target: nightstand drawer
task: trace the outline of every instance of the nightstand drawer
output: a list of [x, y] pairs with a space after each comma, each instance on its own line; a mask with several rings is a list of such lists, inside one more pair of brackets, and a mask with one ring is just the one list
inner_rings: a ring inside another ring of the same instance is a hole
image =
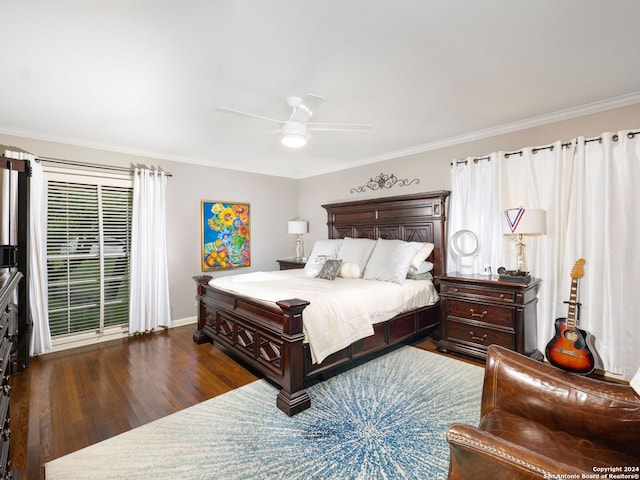
[[449, 319], [448, 330], [448, 338], [457, 342], [464, 342], [476, 345], [480, 345], [486, 348], [491, 344], [497, 344], [513, 350], [515, 347], [515, 337], [513, 333], [503, 332], [480, 326], [468, 324]]
[[472, 320], [476, 322], [481, 322], [510, 328], [514, 328], [514, 312], [512, 308], [464, 301], [455, 299], [448, 302], [448, 316]]
[[441, 294], [446, 295], [453, 295], [457, 297], [466, 297], [481, 300], [492, 300], [508, 302], [514, 302], [516, 298], [516, 293], [513, 291], [494, 290], [485, 288], [483, 289], [470, 287], [462, 285], [443, 285]]

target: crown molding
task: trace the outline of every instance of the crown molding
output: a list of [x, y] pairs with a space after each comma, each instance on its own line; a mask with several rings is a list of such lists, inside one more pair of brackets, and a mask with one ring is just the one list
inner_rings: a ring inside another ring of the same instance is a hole
[[527, 119], [460, 135], [441, 140], [390, 152], [355, 163], [348, 168], [426, 152], [496, 136], [554, 123], [584, 116], [640, 103], [640, 91], [634, 93], [613, 98], [534, 117]]
[[[403, 149], [393, 151], [343, 164], [339, 167], [326, 169], [321, 169], [302, 174], [297, 174], [282, 172], [275, 174], [271, 171], [259, 169], [237, 169], [251, 173], [297, 179], [302, 179], [408, 156], [514, 132], [601, 112], [624, 107], [640, 103], [640, 91], [633, 93], [587, 104], [515, 122], [509, 123]], [[156, 159], [228, 169], [228, 165], [204, 159], [183, 157], [158, 152], [142, 151], [109, 145], [105, 145], [78, 140], [15, 130], [0, 127], [0, 134], [33, 139], [114, 152], [123, 154]]]

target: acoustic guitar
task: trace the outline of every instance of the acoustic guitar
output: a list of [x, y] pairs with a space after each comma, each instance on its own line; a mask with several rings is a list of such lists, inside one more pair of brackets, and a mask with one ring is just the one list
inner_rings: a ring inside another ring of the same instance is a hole
[[545, 351], [548, 361], [556, 367], [579, 374], [587, 374], [593, 371], [595, 367], [595, 361], [593, 353], [588, 344], [590, 337], [586, 331], [577, 327], [577, 314], [579, 305], [577, 301], [578, 281], [583, 275], [584, 259], [579, 259], [575, 264], [571, 272], [571, 286], [567, 318], [556, 318], [555, 323], [555, 335], [547, 345]]

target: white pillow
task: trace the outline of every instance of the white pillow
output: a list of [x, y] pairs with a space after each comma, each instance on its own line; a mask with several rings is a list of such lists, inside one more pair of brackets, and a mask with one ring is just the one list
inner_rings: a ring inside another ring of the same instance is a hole
[[412, 261], [416, 255], [416, 249], [419, 248], [415, 243], [400, 241], [402, 240], [387, 240], [379, 238], [367, 265], [363, 277], [365, 279], [387, 281], [402, 284], [406, 278]]
[[423, 261], [418, 269], [412, 267], [414, 266], [410, 266], [409, 271], [409, 273], [414, 274], [422, 274], [433, 271], [434, 265], [434, 264], [430, 262], [426, 261]]
[[354, 263], [358, 265], [360, 272], [364, 272], [365, 268], [373, 250], [376, 245], [376, 241], [371, 239], [345, 237], [338, 254], [337, 258], [343, 261], [343, 263]]
[[347, 263], [343, 263], [340, 271], [339, 276], [349, 279], [357, 279], [361, 277], [361, 271], [358, 265], [354, 263], [349, 262]]
[[434, 264], [430, 262], [426, 261], [421, 264], [420, 268], [416, 269], [410, 267], [407, 275], [407, 279], [418, 280], [432, 280], [433, 278], [431, 272], [434, 268]]
[[435, 245], [432, 243], [414, 242], [410, 242], [419, 246], [418, 250], [415, 256], [412, 260], [411, 265], [412, 268], [416, 269], [420, 268], [421, 264], [427, 259], [434, 249]]
[[324, 262], [328, 259], [336, 259], [343, 242], [342, 239], [329, 239], [327, 240], [319, 240], [315, 242], [312, 252], [307, 261], [304, 268], [305, 274], [307, 276], [314, 277], [321, 272]]

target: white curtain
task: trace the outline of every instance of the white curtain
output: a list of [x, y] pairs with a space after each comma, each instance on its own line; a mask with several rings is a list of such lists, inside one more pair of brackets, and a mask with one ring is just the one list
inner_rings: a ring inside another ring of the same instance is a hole
[[[640, 282], [640, 259], [633, 250], [640, 233], [640, 218], [635, 210], [640, 203], [640, 189], [634, 188], [633, 181], [640, 178], [640, 136], [630, 131], [603, 134], [600, 140], [592, 141], [580, 137], [566, 144], [557, 142], [550, 146], [527, 148], [516, 154], [499, 153], [491, 156], [492, 161], [496, 157], [496, 190], [501, 192], [501, 199], [493, 213], [501, 217], [503, 209], [520, 206], [545, 209], [547, 213], [547, 235], [525, 238], [528, 267], [534, 276], [542, 279], [538, 307], [538, 347], [541, 352], [553, 335], [555, 318], [566, 317], [571, 280], [570, 273], [576, 261], [585, 258], [584, 275], [579, 281], [581, 305], [579, 325], [596, 338], [595, 348], [605, 370], [630, 379], [640, 364], [640, 324], [632, 311], [634, 294]], [[476, 211], [483, 206], [469, 201], [463, 206], [453, 200], [461, 196], [457, 188], [469, 188], [465, 195], [471, 199], [480, 194], [473, 191], [485, 185], [452, 182], [452, 198], [449, 218], [479, 216], [484, 219], [488, 213]], [[492, 226], [493, 238], [481, 248], [501, 251], [497, 264], [510, 268], [514, 267], [515, 253], [513, 242]], [[449, 236], [455, 229], [450, 224]]]
[[640, 191], [634, 184], [640, 176], [640, 136], [627, 132], [603, 134], [600, 141], [586, 143], [584, 137], [577, 140], [576, 170], [577, 174], [576, 190], [567, 228], [567, 255], [586, 258], [585, 275], [581, 281], [582, 314], [580, 321], [581, 326], [596, 336], [596, 348], [608, 371], [622, 374], [628, 381], [640, 364], [640, 324], [638, 320], [634, 300], [640, 280], [640, 260], [634, 250], [640, 234], [640, 218], [636, 209], [640, 203]]
[[[480, 250], [474, 259], [474, 271], [481, 274], [486, 266], [490, 266], [494, 271], [500, 263], [500, 244], [494, 241], [501, 231], [500, 216], [496, 214], [500, 208], [500, 191], [498, 154], [493, 154], [482, 158], [468, 158], [461, 161], [454, 161], [452, 165], [451, 176], [452, 189], [449, 202], [448, 223], [448, 233], [450, 237], [460, 230], [468, 230], [472, 232], [478, 237]], [[460, 271], [460, 258], [448, 247], [447, 252], [447, 272]]]
[[169, 297], [166, 240], [166, 220], [165, 195], [168, 176], [163, 172], [136, 168], [134, 177], [132, 233], [130, 268], [130, 293], [129, 334], [149, 332], [160, 326], [169, 327], [171, 322]]
[[30, 312], [33, 324], [30, 348], [30, 355], [37, 355], [52, 349], [52, 341], [49, 327], [48, 306], [46, 230], [46, 206], [45, 183], [41, 165], [37, 162], [31, 162], [32, 175], [30, 183], [30, 226], [29, 249], [30, 254], [29, 265], [29, 296]]
[[[544, 353], [547, 342], [553, 337], [555, 319], [562, 310], [563, 301], [568, 300], [568, 288], [565, 296], [559, 288], [564, 286], [557, 281], [562, 271], [566, 271], [564, 257], [564, 247], [560, 224], [567, 222], [566, 215], [568, 209], [564, 207], [571, 192], [570, 183], [572, 169], [571, 165], [572, 151], [563, 147], [560, 141], [544, 149], [526, 148], [515, 154], [501, 153], [502, 173], [500, 182], [503, 186], [500, 213], [507, 208], [524, 206], [528, 208], [538, 208], [546, 211], [547, 223], [547, 234], [540, 236], [526, 236], [524, 239], [528, 269], [534, 277], [542, 279], [538, 294], [537, 317], [537, 349]], [[515, 241], [508, 235], [503, 235], [496, 240], [501, 243], [503, 264], [509, 269], [515, 268], [516, 252]], [[570, 279], [567, 275], [567, 286]]]
[[[32, 174], [30, 179], [29, 232], [29, 272], [28, 279], [30, 320], [33, 321], [29, 350], [31, 356], [40, 354], [52, 349], [52, 345], [48, 319], [47, 269], [46, 260], [46, 204], [44, 191], [45, 187], [41, 166], [33, 155], [22, 152], [13, 152], [19, 156], [13, 157], [29, 160]], [[2, 175], [2, 232], [0, 236], [0, 244], [15, 244], [17, 240], [16, 234], [17, 228], [17, 173], [3, 170]]]

